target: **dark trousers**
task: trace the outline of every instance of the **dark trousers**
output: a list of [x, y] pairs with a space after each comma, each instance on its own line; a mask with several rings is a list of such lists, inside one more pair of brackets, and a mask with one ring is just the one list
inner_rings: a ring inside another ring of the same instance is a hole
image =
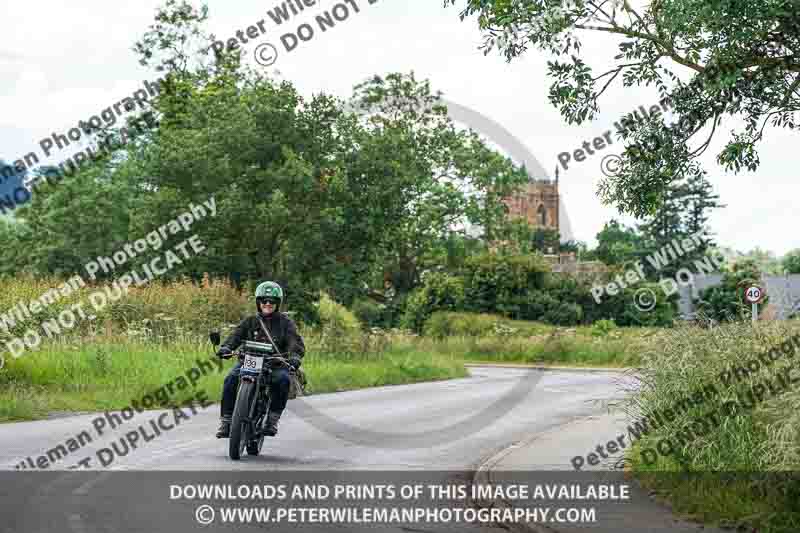
[[[280, 414], [285, 409], [288, 399], [290, 383], [289, 371], [285, 368], [274, 368], [272, 372], [270, 384], [270, 412]], [[236, 400], [238, 380], [241, 366], [241, 362], [237, 362], [226, 377], [224, 381], [221, 404], [221, 415], [223, 419], [231, 420]]]

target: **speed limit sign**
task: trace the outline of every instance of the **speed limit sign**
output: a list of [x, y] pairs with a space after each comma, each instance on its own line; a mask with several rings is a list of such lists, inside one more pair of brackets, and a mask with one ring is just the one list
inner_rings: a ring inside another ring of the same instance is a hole
[[759, 286], [754, 285], [748, 287], [745, 292], [745, 298], [749, 303], [754, 304], [760, 303], [763, 299], [765, 295], [765, 290]]

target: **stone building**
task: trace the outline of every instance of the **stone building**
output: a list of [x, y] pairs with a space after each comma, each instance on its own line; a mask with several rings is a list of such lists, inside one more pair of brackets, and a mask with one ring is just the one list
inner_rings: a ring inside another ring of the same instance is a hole
[[547, 179], [531, 179], [522, 191], [513, 196], [507, 198], [503, 201], [509, 207], [509, 217], [526, 219], [531, 226], [545, 228], [554, 229], [560, 232], [560, 224], [558, 178], [558, 169], [556, 169], [556, 177], [554, 181]]
[[[508, 218], [524, 218], [531, 227], [553, 229], [559, 232], [562, 243], [572, 238], [571, 231], [566, 214], [563, 209], [563, 200], [560, 196], [559, 189], [559, 168], [555, 169], [555, 180], [545, 179], [531, 179], [519, 193], [503, 200], [509, 209]], [[574, 252], [565, 252], [551, 248], [544, 251], [544, 258], [550, 264], [553, 271], [580, 277], [585, 276], [592, 278], [605, 274], [609, 269], [600, 261], [580, 261]]]

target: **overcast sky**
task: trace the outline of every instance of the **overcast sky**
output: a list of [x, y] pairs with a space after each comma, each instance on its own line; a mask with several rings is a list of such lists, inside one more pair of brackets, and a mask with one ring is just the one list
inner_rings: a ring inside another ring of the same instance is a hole
[[[441, 0], [378, 0], [371, 6], [367, 0], [353, 0], [361, 10], [324, 33], [319, 32], [287, 54], [279, 37], [303, 23], [314, 23], [314, 16], [338, 4], [337, 0], [325, 0], [278, 27], [266, 14], [282, 2], [241, 0], [235, 3], [210, 0], [210, 29], [219, 37], [233, 37], [237, 31], [264, 19], [267, 32], [243, 46], [251, 63], [255, 47], [267, 41], [277, 46], [279, 58], [267, 71], [279, 70], [281, 77], [292, 81], [305, 96], [322, 92], [348, 97], [354, 85], [375, 74], [414, 71], [418, 78], [426, 78], [451, 101], [469, 107], [497, 121], [525, 144], [552, 177], [560, 152], [571, 151], [609, 130], [621, 114], [658, 102], [654, 88], [614, 89], [601, 101], [601, 115], [589, 124], [568, 127], [547, 100], [546, 58], [534, 51], [510, 63], [495, 53], [485, 56], [478, 48], [481, 41], [475, 18], [459, 21], [460, 8], [443, 8]], [[156, 74], [139, 65], [131, 47], [149, 25], [160, 0], [56, 2], [52, 0], [29, 0], [0, 4], [4, 35], [0, 47], [0, 157], [9, 160], [38, 149], [38, 141], [56, 131], [63, 132], [137, 90], [144, 79], [153, 79]], [[757, 246], [781, 254], [798, 246], [796, 204], [800, 187], [790, 165], [797, 164], [798, 135], [782, 130], [767, 130], [767, 141], [760, 146], [761, 168], [756, 172], [726, 173], [713, 162], [733, 125], [725, 124], [703, 159], [711, 181], [726, 207], [715, 214], [710, 222], [720, 244], [745, 251]], [[594, 192], [601, 176], [600, 163], [604, 156], [620, 151], [615, 137], [615, 144], [561, 172], [561, 191], [575, 238], [593, 244], [595, 235], [611, 217], [620, 218], [613, 208], [602, 205]], [[583, 40], [590, 64], [599, 70], [615, 52], [613, 40], [592, 36]]]

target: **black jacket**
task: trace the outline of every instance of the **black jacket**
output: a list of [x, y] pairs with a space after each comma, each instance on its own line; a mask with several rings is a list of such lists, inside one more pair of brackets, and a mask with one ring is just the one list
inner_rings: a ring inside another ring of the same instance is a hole
[[[286, 315], [276, 311], [267, 318], [261, 316], [262, 321], [269, 332], [282, 356], [288, 358], [292, 356], [296, 356], [302, 359], [305, 353], [304, 342], [293, 320]], [[239, 347], [242, 342], [246, 340], [261, 342], [269, 342], [268, 338], [264, 333], [259, 323], [257, 314], [243, 320], [222, 345], [234, 350]]]

